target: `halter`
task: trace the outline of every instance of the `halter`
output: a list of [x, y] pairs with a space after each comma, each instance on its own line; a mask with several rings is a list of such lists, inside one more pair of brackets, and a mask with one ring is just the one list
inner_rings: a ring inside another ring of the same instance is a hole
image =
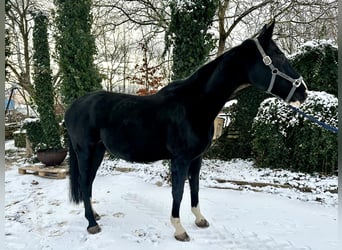
[[272, 76], [267, 92], [273, 94], [271, 91], [273, 88], [275, 81], [275, 79], [277, 75], [291, 82], [292, 83], [292, 87], [288, 95], [284, 101], [289, 102], [297, 88], [301, 85], [302, 82], [305, 87], [306, 87], [305, 83], [302, 77], [297, 78], [299, 79], [294, 79], [286, 74], [278, 70], [272, 63], [272, 59], [267, 55], [266, 54], [257, 38], [253, 38], [254, 41], [259, 51], [262, 56], [262, 59], [265, 65], [270, 67], [270, 68], [272, 72]]

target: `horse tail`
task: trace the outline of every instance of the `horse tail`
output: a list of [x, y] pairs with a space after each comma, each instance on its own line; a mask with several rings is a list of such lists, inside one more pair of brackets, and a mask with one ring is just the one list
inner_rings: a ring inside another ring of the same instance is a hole
[[76, 153], [73, 147], [71, 142], [70, 137], [68, 138], [69, 144], [69, 166], [70, 166], [69, 170], [70, 188], [70, 199], [71, 201], [76, 203], [77, 204], [81, 202], [82, 198], [82, 194], [80, 188], [79, 181], [78, 181], [80, 173], [79, 174], [79, 170], [78, 163]]

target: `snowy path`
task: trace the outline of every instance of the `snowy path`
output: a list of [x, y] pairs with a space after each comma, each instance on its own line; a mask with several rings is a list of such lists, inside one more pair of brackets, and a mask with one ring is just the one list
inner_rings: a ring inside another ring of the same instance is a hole
[[285, 250], [312, 249], [337, 250], [337, 207], [295, 200], [275, 195], [248, 191], [223, 190], [206, 188], [202, 186], [200, 191], [201, 209], [211, 225], [206, 229], [199, 229], [194, 224], [194, 218], [190, 210], [190, 203], [188, 185], [186, 185], [181, 211], [182, 222], [191, 238], [191, 242], [181, 243], [173, 239], [173, 229], [169, 221], [171, 205], [171, 188], [165, 185], [160, 187], [145, 182], [140, 178], [132, 175], [120, 173], [110, 176], [97, 176], [94, 189], [95, 209], [103, 217], [100, 221], [102, 232], [95, 235], [89, 235], [86, 231], [87, 222], [83, 215], [83, 208], [69, 203], [68, 198], [68, 180], [50, 180], [31, 175], [19, 175], [14, 167], [5, 172], [5, 228], [6, 238], [5, 249], [80, 249], [179, 249], [214, 250], [218, 249], [251, 250]]

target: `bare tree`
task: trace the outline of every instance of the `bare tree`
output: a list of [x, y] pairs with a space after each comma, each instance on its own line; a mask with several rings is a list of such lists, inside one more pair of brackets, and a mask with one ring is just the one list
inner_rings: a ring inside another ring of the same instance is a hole
[[[32, 40], [33, 18], [31, 14], [35, 9], [39, 9], [43, 11], [48, 11], [52, 6], [51, 1], [45, 0], [8, 0], [6, 3], [5, 24], [7, 31], [9, 46], [11, 51], [10, 56], [6, 57], [6, 66], [9, 72], [9, 82], [18, 85], [25, 91], [21, 93], [28, 93], [30, 97], [35, 98], [33, 85], [31, 77], [32, 57]], [[26, 101], [26, 97], [24, 94], [23, 96]]]
[[279, 23], [277, 31], [277, 35], [283, 49], [285, 49], [288, 54], [294, 53], [299, 46], [308, 40], [327, 39], [332, 39], [337, 44], [337, 34], [338, 30], [337, 23], [338, 11], [337, 0], [312, 0], [310, 1], [296, 1], [297, 5], [288, 6], [287, 12], [282, 13], [278, 13], [277, 19]]
[[337, 40], [337, 0], [295, 0], [291, 1], [279, 0], [247, 1], [249, 0], [220, 0], [220, 4], [218, 14], [218, 22], [219, 36], [218, 55], [222, 53], [226, 47], [229, 47], [244, 40], [257, 32], [264, 23], [273, 19], [277, 20], [276, 37], [281, 40], [282, 46], [289, 54], [294, 52], [298, 46], [307, 40], [322, 38], [332, 38]]
[[8, 29], [9, 33], [9, 41], [11, 49], [11, 56], [8, 58], [6, 58], [10, 76], [10, 81], [16, 83], [20, 86], [32, 96], [34, 95], [34, 91], [31, 80], [31, 56], [32, 44], [30, 40], [32, 36], [32, 18], [30, 14], [30, 10], [35, 6], [32, 0], [12, 0], [8, 2], [9, 8], [6, 14], [5, 24]]
[[104, 79], [103, 86], [109, 91], [113, 91], [115, 86], [119, 84], [122, 86], [122, 91], [125, 92], [125, 83], [126, 67], [130, 57], [129, 52], [130, 46], [127, 42], [126, 33], [127, 31], [124, 26], [118, 27], [114, 30], [110, 32], [106, 32], [105, 26], [99, 26], [95, 32], [98, 50], [96, 57], [96, 63]]
[[142, 26], [150, 25], [155, 27], [159, 27], [161, 30], [168, 28], [168, 21], [169, 17], [168, 8], [169, 1], [149, 0], [118, 0], [114, 1], [108, 0], [96, 0], [94, 3], [94, 7], [102, 9], [101, 13], [106, 16], [115, 13], [116, 18], [112, 19], [107, 19], [107, 24], [113, 26], [117, 26], [124, 23], [128, 23], [139, 26], [144, 25]]
[[142, 56], [141, 48], [139, 44], [143, 40], [147, 39], [152, 46], [155, 53], [149, 57], [158, 64], [162, 57], [163, 45], [164, 39], [163, 32], [167, 26], [165, 16], [167, 16], [165, 1], [157, 1], [153, 0], [147, 1], [124, 1], [120, 0], [112, 1], [106, 0], [104, 1], [95, 1], [93, 10], [94, 22], [94, 33], [96, 40], [98, 53], [96, 58], [96, 62], [101, 72], [105, 77], [104, 84], [106, 89], [124, 92], [136, 92], [131, 87], [128, 77], [134, 73], [136, 63], [141, 60]]
[[[227, 39], [232, 33], [235, 28], [242, 22], [243, 22], [244, 18], [250, 14], [254, 11], [259, 9], [274, 1], [272, 0], [265, 0], [260, 3], [256, 4], [249, 4], [253, 1], [249, 1], [247, 7], [245, 1], [238, 1], [224, 0], [220, 0], [218, 13], [219, 35], [219, 41], [217, 55], [223, 54], [225, 48], [225, 44]], [[229, 13], [233, 11], [232, 15]]]

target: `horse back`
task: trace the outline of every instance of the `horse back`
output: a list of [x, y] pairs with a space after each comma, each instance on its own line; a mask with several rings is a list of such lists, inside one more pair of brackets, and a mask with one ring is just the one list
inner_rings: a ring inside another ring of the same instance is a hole
[[83, 145], [89, 145], [98, 143], [100, 141], [104, 144], [108, 151], [115, 155], [128, 161], [147, 162], [169, 158], [184, 152], [190, 152], [194, 155], [202, 153], [210, 142], [211, 137], [208, 133], [207, 129], [203, 129], [203, 133], [197, 131], [200, 126], [199, 120], [190, 119], [189, 110], [182, 99], [174, 99], [174, 96], [170, 97], [161, 92], [150, 96], [138, 96], [102, 91], [98, 91], [84, 96], [75, 101], [66, 112], [65, 121], [68, 131], [75, 143]]
[[95, 144], [101, 141], [111, 153], [129, 161], [152, 161], [158, 158], [167, 158], [168, 154], [165, 147], [167, 130], [167, 115], [161, 110], [165, 107], [162, 103], [161, 98], [157, 96], [151, 96], [145, 97], [102, 91], [98, 91], [86, 95], [76, 100], [67, 111], [65, 115], [65, 121], [68, 132], [73, 140], [75, 144]]

